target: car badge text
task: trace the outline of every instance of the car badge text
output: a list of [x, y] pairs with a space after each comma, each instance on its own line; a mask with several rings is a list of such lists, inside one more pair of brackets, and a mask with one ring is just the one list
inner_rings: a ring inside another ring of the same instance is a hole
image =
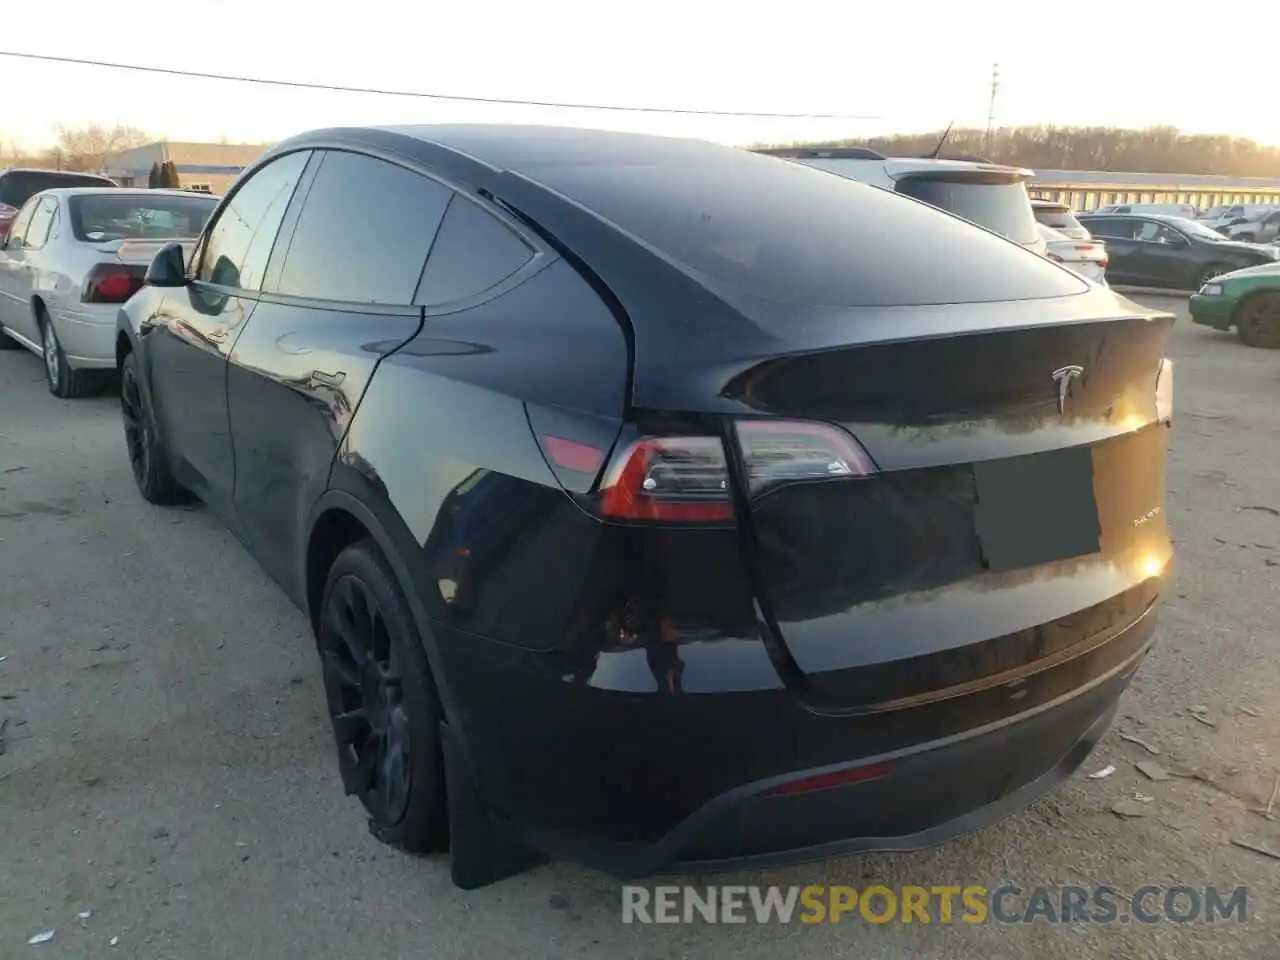
[[1053, 379], [1058, 385], [1058, 410], [1060, 415], [1064, 414], [1067, 397], [1070, 395], [1070, 382], [1083, 374], [1083, 367], [1076, 365], [1068, 365], [1055, 370], [1051, 375]]

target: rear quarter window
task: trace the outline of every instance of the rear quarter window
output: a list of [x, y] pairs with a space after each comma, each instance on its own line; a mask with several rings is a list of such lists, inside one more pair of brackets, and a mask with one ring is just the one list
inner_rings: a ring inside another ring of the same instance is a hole
[[430, 253], [416, 302], [428, 306], [450, 303], [473, 297], [492, 288], [517, 271], [534, 256], [534, 251], [517, 235], [476, 203], [461, 196], [454, 196], [449, 205]]
[[[748, 153], [730, 157], [717, 150], [709, 158], [689, 157], [679, 164], [607, 162], [550, 166], [530, 171], [534, 178], [573, 199], [671, 259], [730, 300], [741, 297], [804, 305], [889, 306], [984, 302], [1054, 297], [1084, 292], [1088, 287], [1068, 272], [1016, 244], [906, 197], [800, 164]], [[1018, 185], [1028, 230], [1038, 237], [1025, 190]]]

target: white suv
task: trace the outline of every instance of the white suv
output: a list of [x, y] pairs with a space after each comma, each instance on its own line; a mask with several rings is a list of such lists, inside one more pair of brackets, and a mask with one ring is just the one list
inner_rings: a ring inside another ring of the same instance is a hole
[[801, 163], [851, 179], [864, 182], [910, 196], [1004, 236], [1041, 255], [1046, 253], [1046, 243], [1038, 228], [1025, 183], [1035, 175], [1031, 170], [972, 160], [887, 157], [867, 148], [768, 148], [754, 151]]

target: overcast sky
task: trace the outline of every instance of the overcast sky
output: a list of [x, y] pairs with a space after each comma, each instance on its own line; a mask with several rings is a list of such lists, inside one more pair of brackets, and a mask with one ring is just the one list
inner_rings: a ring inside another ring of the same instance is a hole
[[[263, 142], [324, 125], [452, 121], [560, 123], [687, 135], [735, 143], [835, 137], [985, 124], [993, 62], [1001, 65], [996, 122], [1141, 126], [1167, 122], [1193, 132], [1228, 132], [1280, 144], [1280, 62], [1274, 42], [1280, 35], [1280, 4], [1245, 0], [1224, 6], [1133, 0], [1104, 4], [1003, 2], [775, 2], [567, 0], [424, 3], [419, 0], [194, 0], [104, 6], [101, 0], [5, 2], [0, 49], [282, 79], [495, 97], [721, 110], [860, 115], [868, 120], [764, 120], [504, 107], [382, 96], [278, 89], [259, 85], [136, 74], [113, 70], [0, 58], [7, 80], [0, 120], [0, 137], [32, 147], [52, 142], [55, 124], [126, 123], [170, 139]], [[1209, 10], [1230, 8], [1229, 19], [1215, 23]]]

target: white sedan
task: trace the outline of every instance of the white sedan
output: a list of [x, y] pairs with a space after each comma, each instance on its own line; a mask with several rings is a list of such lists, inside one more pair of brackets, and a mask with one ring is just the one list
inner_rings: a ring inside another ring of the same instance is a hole
[[1047, 257], [1093, 282], [1106, 285], [1105, 272], [1108, 262], [1108, 256], [1104, 242], [1096, 240], [1084, 240], [1074, 239], [1041, 224], [1039, 230], [1046, 242]]
[[147, 267], [161, 247], [176, 240], [194, 242], [219, 200], [215, 197], [182, 191], [87, 188], [55, 188], [33, 195], [19, 211], [0, 250], [0, 349], [22, 345], [44, 358], [47, 384], [54, 395], [65, 399], [90, 393], [100, 380], [99, 372], [115, 368], [116, 311], [141, 285]]

